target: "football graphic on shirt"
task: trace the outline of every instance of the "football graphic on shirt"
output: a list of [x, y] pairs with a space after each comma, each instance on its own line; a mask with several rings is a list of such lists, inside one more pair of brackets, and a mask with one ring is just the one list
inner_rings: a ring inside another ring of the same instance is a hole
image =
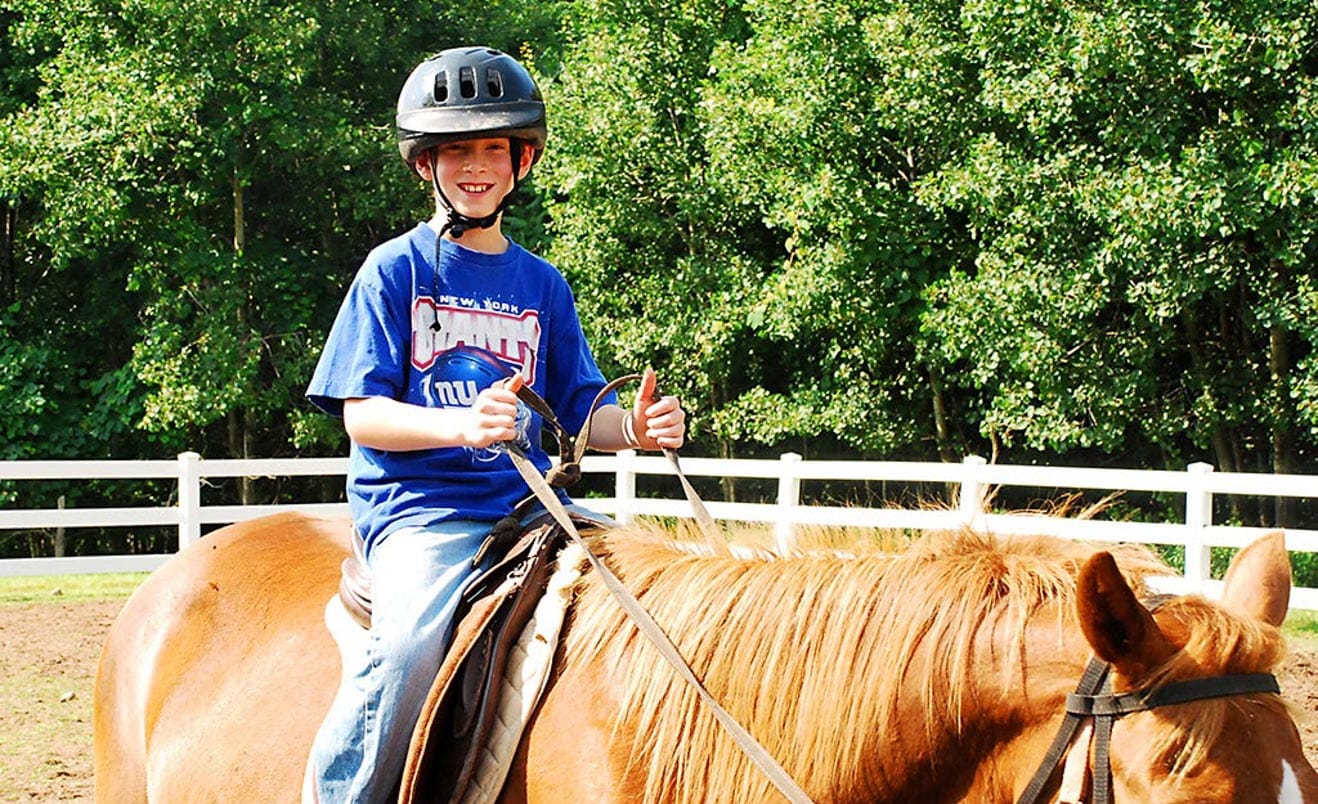
[[500, 360], [491, 351], [463, 344], [445, 351], [438, 355], [430, 370], [430, 393], [433, 404], [445, 407], [467, 407], [473, 402], [480, 391], [493, 385], [496, 381], [508, 379], [516, 373], [515, 368]]
[[[435, 359], [425, 383], [426, 394], [431, 404], [438, 407], [469, 407], [481, 391], [518, 373], [518, 368], [501, 360], [488, 350], [473, 346], [462, 344], [443, 352]], [[517, 431], [516, 443], [524, 447], [529, 447], [530, 410], [519, 402], [516, 427]], [[494, 460], [502, 451], [499, 444], [491, 448], [477, 451], [477, 460]]]

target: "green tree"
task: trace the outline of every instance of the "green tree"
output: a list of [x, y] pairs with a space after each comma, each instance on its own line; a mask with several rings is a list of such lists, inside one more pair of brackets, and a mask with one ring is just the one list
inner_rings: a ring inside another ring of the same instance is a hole
[[941, 385], [933, 364], [923, 362], [911, 347], [925, 301], [920, 291], [960, 258], [966, 242], [940, 211], [928, 211], [911, 193], [912, 182], [941, 163], [959, 138], [967, 68], [951, 37], [956, 8], [937, 4], [873, 11], [863, 4], [843, 2], [771, 3], [579, 3], [567, 55], [550, 100], [559, 136], [544, 183], [552, 197], [553, 256], [587, 288], [580, 294], [606, 350], [626, 366], [644, 362], [668, 363], [700, 425], [730, 455], [735, 445], [831, 435], [867, 454], [916, 453], [934, 443], [948, 456], [957, 451], [952, 424], [940, 413]]
[[[332, 420], [308, 413], [300, 397], [342, 293], [367, 249], [427, 211], [428, 200], [398, 160], [391, 123], [398, 87], [413, 65], [434, 50], [472, 40], [467, 32], [488, 28], [498, 38], [540, 17], [513, 4], [486, 5], [480, 14], [417, 15], [411, 6], [366, 0], [285, 3], [158, 0], [50, 4], [7, 0], [2, 11], [12, 52], [31, 55], [36, 64], [3, 72], [12, 88], [0, 141], [0, 194], [30, 214], [6, 242], [15, 250], [14, 326], [38, 325], [61, 358], [89, 351], [61, 391], [35, 355], [27, 362], [48, 405], [85, 415], [88, 392], [114, 391], [96, 425], [230, 456], [281, 454], [296, 445], [342, 448], [342, 434]], [[107, 444], [91, 433], [75, 456], [99, 455]]]
[[864, 454], [960, 454], [963, 446], [945, 412], [944, 389], [936, 367], [913, 349], [918, 322], [927, 305], [920, 290], [946, 273], [966, 250], [957, 222], [921, 206], [911, 190], [921, 178], [942, 165], [972, 119], [964, 100], [970, 77], [955, 26], [959, 4], [826, 2], [784, 4], [753, 0], [745, 5], [752, 32], [745, 42], [727, 42], [714, 61], [716, 77], [705, 96], [713, 171], [729, 196], [744, 199], [769, 227], [779, 250], [764, 255], [765, 284], [755, 297], [748, 320], [764, 352], [781, 356], [759, 387], [748, 389], [719, 416], [729, 433], [764, 440], [829, 432]]
[[1315, 10], [1305, 3], [1101, 4], [1035, 0], [1007, 8], [988, 2], [866, 5], [839, 0], [784, 4], [747, 0], [739, 4], [579, 2], [550, 104], [562, 126], [544, 182], [552, 213], [553, 255], [573, 275], [609, 352], [626, 362], [671, 362], [693, 408], [724, 446], [831, 434], [863, 453], [955, 456], [988, 447], [996, 456], [1103, 452], [1135, 464], [1175, 465], [1206, 456], [1221, 468], [1291, 471], [1312, 461], [1318, 363], [1312, 359], [1315, 167], [1313, 111]]
[[965, 217], [975, 237], [976, 257], [930, 292], [934, 310], [924, 319], [924, 347], [942, 358], [949, 379], [982, 394], [980, 428], [993, 439], [1056, 452], [1093, 448], [1157, 464], [1206, 457], [1223, 470], [1295, 471], [1313, 450], [1312, 282], [1315, 253], [1313, 204], [1318, 198], [1313, 97], [1318, 13], [1310, 3], [1088, 4], [1049, 1], [1017, 4], [1008, 12], [992, 3], [968, 4], [962, 17], [983, 85], [976, 99], [985, 123], [968, 137], [958, 158], [916, 188], [924, 204]]
[[1002, 460], [1093, 458], [1174, 467], [1205, 457], [1224, 470], [1312, 469], [1318, 444], [1318, 284], [1316, 276], [1318, 9], [1298, 0], [1100, 3], [1053, 0], [928, 2], [615, 0], [467, 5], [424, 14], [392, 2], [160, 0], [0, 0], [0, 400], [15, 414], [0, 424], [0, 457], [155, 457], [184, 448], [235, 456], [342, 450], [342, 429], [302, 404], [301, 393], [343, 292], [366, 249], [429, 213], [427, 193], [398, 162], [390, 123], [398, 86], [420, 57], [456, 43], [487, 42], [531, 61], [549, 100], [550, 147], [508, 229], [568, 273], [600, 360], [613, 375], [654, 364], [691, 410], [695, 446], [727, 455], [792, 445], [864, 455], [956, 458], [989, 449]]
[[[705, 122], [700, 109], [712, 51], [744, 27], [738, 11], [720, 2], [669, 0], [643, 4], [610, 0], [586, 0], [568, 6], [564, 62], [546, 80], [550, 132], [549, 151], [538, 181], [545, 194], [552, 239], [548, 255], [573, 281], [585, 324], [605, 370], [618, 375], [654, 364], [667, 388], [684, 396], [695, 433], [710, 433], [704, 412], [717, 409], [740, 392], [757, 361], [747, 359], [749, 306], [764, 274], [753, 249], [764, 242], [764, 229], [745, 206], [727, 196], [709, 172]], [[721, 442], [726, 455], [731, 441]]]

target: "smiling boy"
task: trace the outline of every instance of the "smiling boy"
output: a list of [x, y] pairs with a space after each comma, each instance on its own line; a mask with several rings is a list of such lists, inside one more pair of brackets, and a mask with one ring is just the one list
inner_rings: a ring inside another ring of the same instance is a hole
[[345, 649], [341, 687], [314, 742], [308, 770], [315, 796], [323, 802], [372, 802], [390, 799], [401, 773], [411, 731], [450, 639], [460, 590], [479, 569], [473, 559], [486, 534], [528, 491], [499, 442], [515, 441], [543, 472], [551, 464], [540, 443], [540, 421], [499, 381], [517, 374], [548, 402], [563, 425], [575, 431], [592, 415], [590, 446], [600, 450], [678, 448], [685, 438], [684, 412], [674, 396], [650, 402], [645, 387], [631, 411], [620, 408], [613, 397], [592, 414], [591, 403], [606, 383], [585, 340], [569, 285], [553, 266], [506, 238], [500, 226], [511, 195], [545, 150], [546, 128], [543, 98], [528, 72], [508, 55], [484, 47], [446, 50], [415, 68], [399, 96], [397, 119], [399, 146], [405, 163], [432, 188], [435, 216], [371, 251], [347, 293], [307, 392], [313, 404], [342, 419], [352, 442], [347, 487], [353, 519], [363, 538], [372, 579], [372, 621], [365, 653]]

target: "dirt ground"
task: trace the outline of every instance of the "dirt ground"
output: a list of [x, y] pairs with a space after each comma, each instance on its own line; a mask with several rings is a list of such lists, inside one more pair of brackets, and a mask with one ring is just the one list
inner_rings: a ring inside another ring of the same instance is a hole
[[13, 604], [0, 605], [0, 802], [93, 801], [92, 726], [92, 690], [102, 641], [123, 600], [93, 602]]
[[[0, 802], [92, 801], [93, 786], [91, 709], [93, 684], [101, 643], [122, 601], [0, 605]], [[1300, 728], [1309, 759], [1318, 767], [1318, 643], [1292, 647], [1291, 655], [1278, 673], [1284, 696], [1302, 710]]]

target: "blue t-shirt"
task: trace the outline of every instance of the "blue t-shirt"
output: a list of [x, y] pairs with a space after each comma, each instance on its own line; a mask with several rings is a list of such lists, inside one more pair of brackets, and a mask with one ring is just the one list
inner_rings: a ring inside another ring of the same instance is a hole
[[[544, 398], [563, 426], [576, 433], [589, 415], [592, 401], [606, 383], [584, 338], [570, 287], [555, 267], [510, 241], [507, 252], [495, 255], [473, 251], [451, 241], [442, 241], [437, 273], [434, 264], [437, 233], [424, 222], [408, 233], [385, 242], [369, 254], [351, 286], [334, 323], [306, 395], [322, 410], [341, 417], [344, 400], [378, 396], [429, 407], [468, 407], [479, 392], [501, 377], [521, 372], [527, 384]], [[351, 513], [368, 546], [400, 526], [425, 526], [448, 519], [498, 520], [530, 491], [500, 446], [484, 449], [460, 447], [394, 452], [352, 444], [346, 485]], [[543, 472], [550, 460], [541, 445], [541, 418], [522, 405], [518, 411], [518, 442]]]

